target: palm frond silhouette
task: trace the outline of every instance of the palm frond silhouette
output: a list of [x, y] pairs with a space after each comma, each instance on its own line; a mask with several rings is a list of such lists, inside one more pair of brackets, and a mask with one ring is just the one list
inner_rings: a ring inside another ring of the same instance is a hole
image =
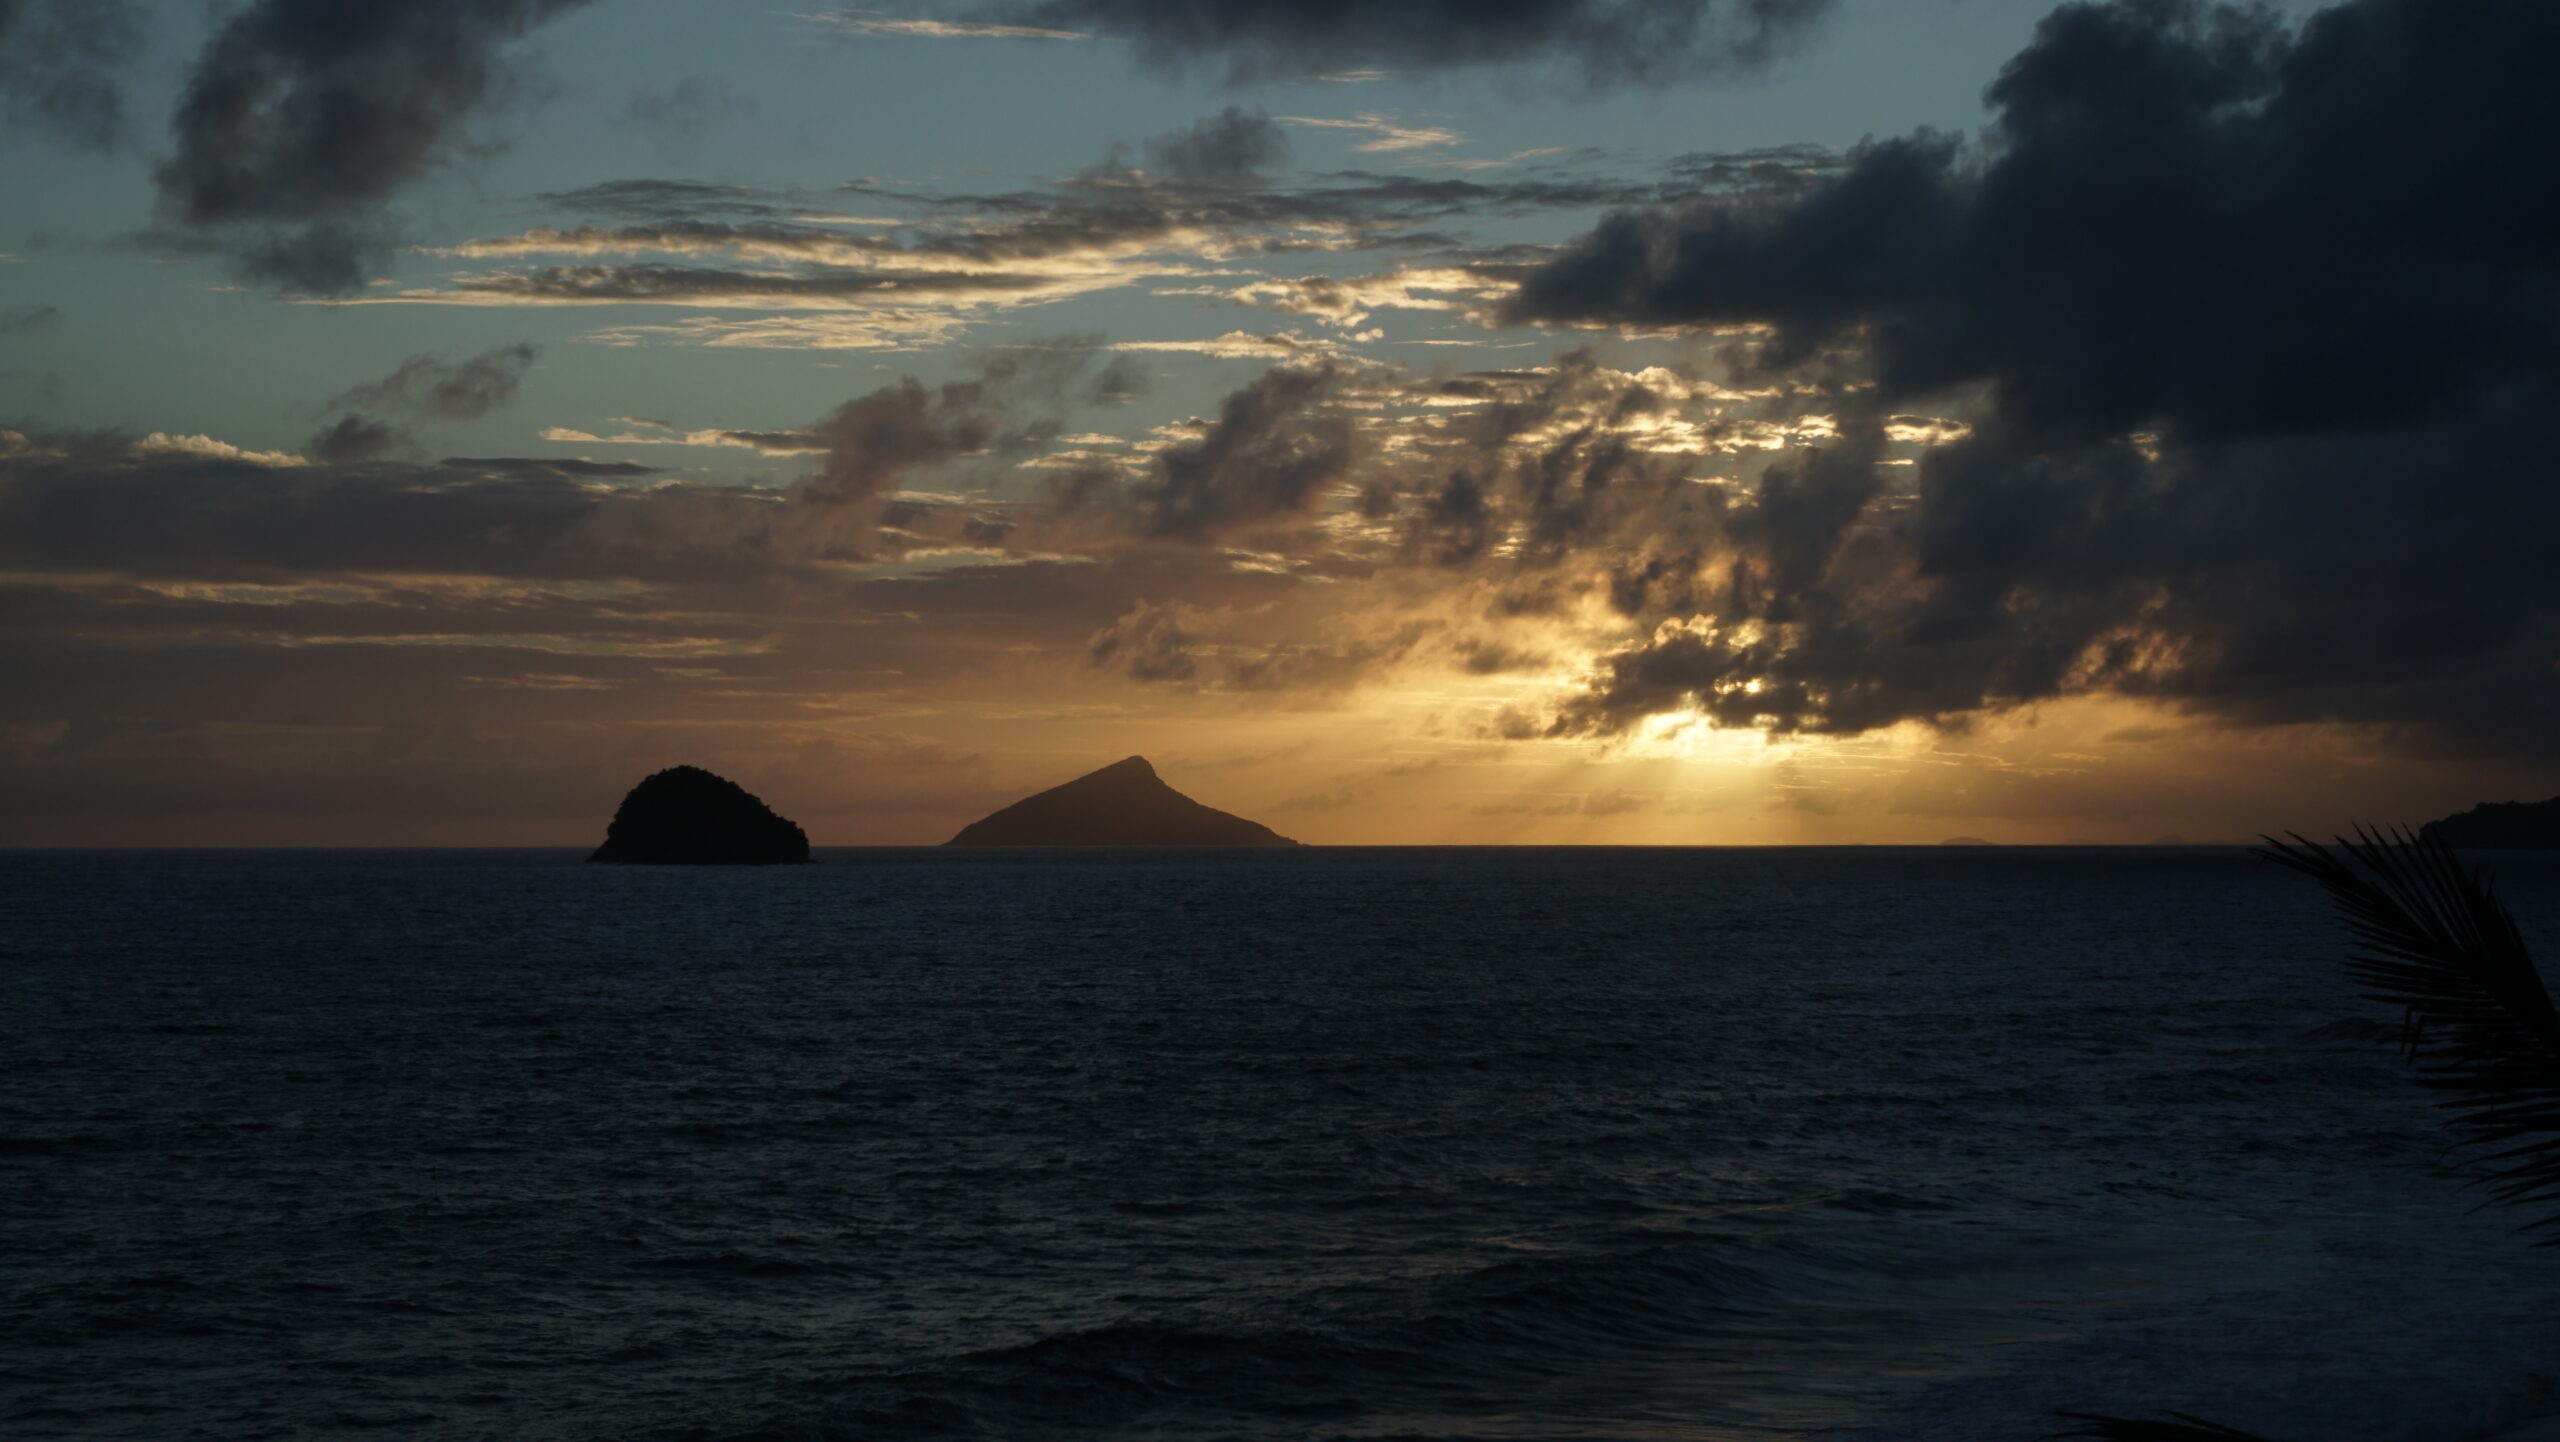
[[[2403, 1009], [2405, 1045], [2423, 1085], [2438, 1090], [2489, 1194], [2482, 1204], [2546, 1205], [2560, 1199], [2560, 1015], [2517, 926], [2487, 879], [2434, 832], [2358, 830], [2354, 838], [2336, 837], [2333, 850], [2293, 833], [2290, 843], [2267, 837], [2259, 855], [2321, 882], [2354, 940], [2345, 969], [2369, 997]], [[2116, 1442], [2263, 1442], [2250, 1434], [2174, 1411], [2147, 1420], [2067, 1411], [2056, 1415], [2085, 1425], [2053, 1436]], [[2528, 1233], [2560, 1227], [2560, 1210], [2526, 1223]], [[2557, 1233], [2535, 1245], [2560, 1245]]]
[[[2403, 830], [2376, 834], [2359, 829], [2354, 840], [2339, 838], [2334, 851], [2296, 835], [2289, 844], [2270, 838], [2259, 854], [2322, 883], [2356, 942], [2345, 967], [2370, 998], [2403, 1008], [2409, 1024], [2408, 1044], [2421, 1084], [2439, 1091], [2488, 1194], [2482, 1205], [2544, 1205], [2560, 1199], [2560, 1016], [2513, 919], [2486, 879], [2439, 838]], [[2525, 1224], [2530, 1233], [2560, 1226], [2560, 1209]], [[2556, 1234], [2542, 1237], [2536, 1245], [2560, 1245]]]

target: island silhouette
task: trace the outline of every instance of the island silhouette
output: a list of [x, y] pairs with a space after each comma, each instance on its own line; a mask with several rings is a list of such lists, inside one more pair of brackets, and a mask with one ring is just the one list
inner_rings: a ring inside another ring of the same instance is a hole
[[1133, 756], [1000, 809], [963, 829], [946, 844], [956, 846], [1282, 847], [1300, 845], [1255, 822], [1200, 804], [1163, 783], [1145, 757]]
[[2468, 810], [2427, 823], [2421, 830], [2428, 839], [2441, 838], [2447, 845], [2465, 849], [2560, 849], [2560, 796], [2540, 802], [2483, 802]]
[[713, 865], [759, 865], [807, 863], [810, 859], [809, 843], [802, 828], [775, 813], [759, 799], [727, 779], [697, 767], [682, 765], [649, 774], [626, 795], [609, 825], [605, 842], [586, 859], [591, 863]]

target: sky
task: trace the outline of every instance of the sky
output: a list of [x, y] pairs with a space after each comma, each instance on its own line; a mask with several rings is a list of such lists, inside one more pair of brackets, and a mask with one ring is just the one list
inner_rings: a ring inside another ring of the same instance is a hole
[[642, 774], [691, 763], [738, 780], [828, 845], [936, 843], [992, 808], [1134, 753], [1187, 794], [1310, 842], [1353, 844], [2133, 843], [2327, 831], [2560, 792], [2560, 200], [2545, 172], [2560, 125], [2560, 9], [2538, 0], [2348, 0], [2335, 6], [2014, 0], [926, 0], [897, 9], [621, 0], [0, 0], [0, 845], [586, 845]]

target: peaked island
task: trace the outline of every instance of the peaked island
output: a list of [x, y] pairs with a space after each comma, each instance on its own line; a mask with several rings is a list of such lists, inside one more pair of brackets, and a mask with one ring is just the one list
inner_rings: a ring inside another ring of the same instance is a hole
[[962, 829], [947, 846], [1284, 847], [1300, 845], [1258, 823], [1202, 805], [1165, 784], [1145, 758], [1133, 756], [1006, 807]]

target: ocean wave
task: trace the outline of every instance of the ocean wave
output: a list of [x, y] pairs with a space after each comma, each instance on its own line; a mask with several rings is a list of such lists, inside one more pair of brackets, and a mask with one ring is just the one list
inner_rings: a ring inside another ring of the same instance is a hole
[[683, 1442], [773, 1442], [882, 1436], [1055, 1436], [1127, 1430], [1174, 1435], [1313, 1435], [1386, 1417], [1463, 1416], [1493, 1407], [1531, 1377], [1567, 1378], [1600, 1357], [1620, 1366], [1630, 1353], [1705, 1345], [1783, 1303], [1789, 1291], [1767, 1267], [1716, 1258], [1712, 1251], [1744, 1244], [1719, 1238], [1597, 1255], [1545, 1257], [1500, 1262], [1441, 1279], [1417, 1300], [1365, 1309], [1344, 1300], [1330, 1315], [1265, 1328], [1132, 1319], [952, 1357], [932, 1365], [833, 1379], [834, 1402], [821, 1413], [711, 1434], [681, 1434]]

